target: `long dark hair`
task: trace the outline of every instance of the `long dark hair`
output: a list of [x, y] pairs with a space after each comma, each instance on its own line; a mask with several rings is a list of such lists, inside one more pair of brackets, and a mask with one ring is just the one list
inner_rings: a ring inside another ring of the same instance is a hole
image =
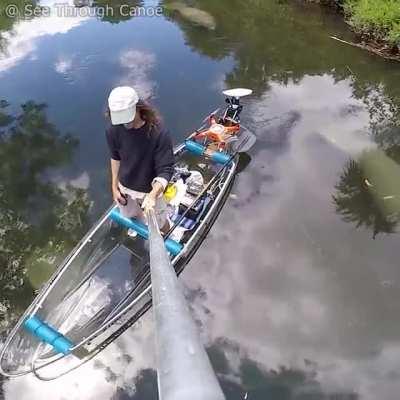
[[[140, 99], [136, 105], [136, 110], [139, 114], [141, 119], [145, 121], [149, 125], [149, 130], [152, 128], [160, 128], [162, 121], [160, 115], [156, 109], [145, 100]], [[105, 113], [105, 117], [110, 120], [110, 111], [107, 105]]]
[[143, 100], [140, 99], [136, 105], [136, 109], [140, 116], [140, 118], [148, 123], [149, 127], [159, 128], [161, 124], [161, 118], [157, 110], [151, 105], [147, 102]]

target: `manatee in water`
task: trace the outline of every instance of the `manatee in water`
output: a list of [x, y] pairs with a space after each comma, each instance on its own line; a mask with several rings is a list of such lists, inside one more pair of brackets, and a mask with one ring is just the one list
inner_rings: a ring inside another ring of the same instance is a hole
[[165, 4], [165, 9], [176, 12], [183, 18], [192, 23], [203, 27], [211, 30], [215, 30], [216, 26], [216, 22], [213, 16], [207, 12], [193, 7], [186, 6], [185, 4], [178, 2], [172, 2], [174, 3]]
[[369, 188], [386, 215], [396, 214], [400, 214], [400, 165], [381, 150], [377, 149], [364, 152], [358, 161], [358, 163], [365, 176], [364, 182], [365, 186]]

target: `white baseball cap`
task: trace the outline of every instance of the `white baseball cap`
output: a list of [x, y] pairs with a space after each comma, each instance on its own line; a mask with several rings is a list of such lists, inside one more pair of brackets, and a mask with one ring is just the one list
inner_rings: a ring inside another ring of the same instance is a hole
[[139, 99], [137, 92], [131, 87], [127, 86], [123, 86], [114, 88], [111, 92], [108, 99], [108, 104], [110, 112], [110, 116], [112, 125], [128, 124], [133, 121], [136, 113], [136, 104], [138, 103]]

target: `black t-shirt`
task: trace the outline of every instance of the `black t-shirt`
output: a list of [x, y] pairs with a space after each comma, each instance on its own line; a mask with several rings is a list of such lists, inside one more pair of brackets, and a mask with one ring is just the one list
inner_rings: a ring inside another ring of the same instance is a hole
[[161, 177], [168, 181], [172, 178], [174, 163], [174, 159], [172, 142], [168, 132], [160, 128], [150, 127], [147, 122], [144, 126], [138, 129], [128, 129], [123, 125], [110, 126], [106, 132], [106, 137], [112, 159], [120, 161], [119, 180], [122, 185], [133, 190], [143, 192], [150, 192], [152, 188], [151, 184], [154, 178]]

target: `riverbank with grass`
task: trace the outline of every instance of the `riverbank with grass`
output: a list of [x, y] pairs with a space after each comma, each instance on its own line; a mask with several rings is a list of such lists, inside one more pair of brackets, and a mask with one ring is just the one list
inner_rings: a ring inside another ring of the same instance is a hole
[[346, 21], [358, 35], [359, 43], [345, 43], [360, 47], [382, 56], [386, 58], [400, 61], [400, 0], [307, 0], [312, 2], [335, 7], [338, 11], [342, 13]]

